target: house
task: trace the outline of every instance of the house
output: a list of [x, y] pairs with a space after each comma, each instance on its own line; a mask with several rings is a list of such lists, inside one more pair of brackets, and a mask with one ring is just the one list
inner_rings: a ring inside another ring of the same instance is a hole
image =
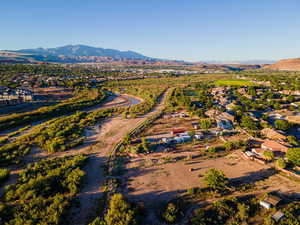
[[276, 153], [280, 155], [286, 154], [289, 148], [286, 146], [287, 144], [284, 145], [284, 144], [271, 140], [266, 140], [262, 143], [261, 148], [265, 150], [270, 150], [274, 152], [276, 155]]
[[204, 138], [204, 134], [202, 132], [198, 132], [194, 135], [195, 139], [200, 140]]
[[205, 115], [206, 115], [211, 118], [213, 119], [217, 118], [215, 117], [221, 113], [217, 110], [212, 109], [207, 111], [206, 110]]
[[295, 123], [300, 124], [300, 115], [296, 115], [292, 116], [288, 116], [287, 115], [286, 120], [292, 123]]
[[212, 88], [211, 93], [213, 95], [221, 95], [225, 94], [225, 90], [227, 90], [223, 87], [215, 87], [217, 88]]
[[224, 106], [228, 104], [229, 102], [229, 100], [228, 99], [224, 97], [220, 97], [218, 101], [220, 105]]
[[217, 122], [217, 126], [222, 129], [229, 130], [233, 129], [233, 125], [232, 125], [231, 121], [230, 121], [226, 119], [221, 119], [223, 120], [218, 120]]
[[253, 148], [252, 147], [251, 152], [257, 156], [262, 157], [263, 157], [264, 150], [265, 151], [267, 150], [260, 148]]
[[263, 128], [265, 129], [261, 130], [261, 134], [263, 134], [266, 138], [274, 140], [285, 140], [286, 138], [286, 136], [285, 136], [280, 132], [270, 128]]
[[235, 116], [227, 112], [224, 112], [222, 113], [216, 117], [216, 119], [223, 120], [228, 120], [232, 122], [233, 123], [235, 119]]
[[269, 114], [269, 117], [273, 119], [277, 119], [280, 120], [285, 118], [281, 115], [282, 114], [277, 113], [273, 113]]

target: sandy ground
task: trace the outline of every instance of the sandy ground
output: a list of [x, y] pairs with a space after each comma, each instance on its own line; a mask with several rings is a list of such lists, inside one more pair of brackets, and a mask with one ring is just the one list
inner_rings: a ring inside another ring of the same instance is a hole
[[[222, 158], [210, 159], [205, 160], [194, 158], [187, 161], [182, 159], [188, 155], [197, 155], [196, 151], [185, 151], [187, 152], [159, 153], [155, 153], [144, 156], [132, 157], [127, 165], [127, 171], [125, 175], [127, 182], [125, 192], [131, 200], [144, 203], [147, 213], [145, 224], [152, 224], [151, 221], [158, 221], [156, 217], [156, 209], [178, 195], [182, 194], [189, 188], [206, 186], [203, 181], [203, 176], [208, 169], [213, 168], [221, 169], [232, 182], [255, 183], [256, 187], [255, 192], [261, 191], [266, 192], [275, 190], [289, 194], [299, 193], [300, 187], [294, 182], [273, 172], [268, 165], [264, 165], [244, 159], [240, 151], [235, 152]], [[175, 162], [163, 163], [162, 158], [167, 156], [177, 157], [179, 160]]]

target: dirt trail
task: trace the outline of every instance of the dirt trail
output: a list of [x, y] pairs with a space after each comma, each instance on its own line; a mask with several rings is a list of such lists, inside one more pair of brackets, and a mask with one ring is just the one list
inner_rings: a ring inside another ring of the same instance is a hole
[[[90, 219], [95, 217], [98, 201], [102, 194], [101, 188], [105, 179], [102, 167], [105, 163], [110, 152], [114, 146], [118, 142], [130, 131], [151, 116], [163, 108], [166, 96], [166, 91], [153, 110], [146, 115], [132, 119], [126, 119], [121, 116], [119, 116], [108, 118], [96, 125], [91, 129], [86, 130], [87, 138], [85, 144], [74, 149], [64, 152], [60, 152], [50, 155], [43, 151], [37, 148], [33, 150], [30, 154], [25, 157], [23, 165], [45, 159], [82, 154], [81, 153], [87, 154], [88, 158], [87, 164], [84, 168], [86, 175], [83, 187], [78, 197], [80, 204], [78, 208], [71, 208], [70, 212], [66, 219], [73, 225], [84, 225], [88, 223]], [[117, 107], [124, 107], [134, 105], [139, 103], [143, 100], [127, 95], [122, 95], [118, 96], [110, 96], [110, 101], [106, 101], [101, 107], [89, 108], [88, 112], [106, 108]], [[17, 181], [18, 175], [22, 168], [12, 168], [12, 175], [5, 185], [0, 188], [0, 196], [3, 191], [3, 187], [7, 184], [12, 184]]]
[[[90, 139], [94, 139], [96, 137], [96, 144], [91, 148], [89, 148], [89, 151], [79, 151], [85, 153], [89, 155], [89, 161], [84, 169], [87, 174], [84, 187], [78, 197], [80, 203], [80, 207], [71, 209], [71, 215], [69, 215], [70, 220], [70, 224], [75, 225], [80, 225], [87, 224], [91, 218], [95, 218], [96, 214], [98, 200], [101, 196], [103, 192], [101, 188], [105, 179], [101, 166], [105, 163], [110, 152], [113, 148], [126, 134], [145, 120], [150, 116], [161, 110], [164, 105], [164, 103], [166, 92], [160, 100], [160, 102], [152, 111], [145, 115], [134, 119], [125, 119], [120, 116], [110, 118], [103, 122], [97, 133]], [[70, 151], [66, 154], [74, 154], [74, 151]], [[75, 152], [78, 154], [78, 151]]]

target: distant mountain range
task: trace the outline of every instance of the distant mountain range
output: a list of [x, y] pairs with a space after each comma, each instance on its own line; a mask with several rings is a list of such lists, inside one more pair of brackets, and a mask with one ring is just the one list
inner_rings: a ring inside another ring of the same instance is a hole
[[66, 46], [54, 48], [44, 48], [28, 49], [24, 49], [16, 51], [14, 52], [20, 53], [24, 53], [37, 55], [48, 56], [58, 56], [71, 57], [88, 56], [92, 56], [109, 57], [119, 59], [148, 59], [151, 57], [147, 57], [141, 54], [131, 51], [122, 51], [113, 49], [109, 49], [99, 48], [83, 45], [68, 45]]
[[0, 52], [0, 59], [27, 61], [34, 61], [66, 63], [89, 62], [94, 62], [126, 60], [156, 60], [156, 59], [142, 55], [142, 54], [132, 51], [123, 51], [112, 49], [99, 48], [83, 45], [68, 45], [63, 47], [51, 48], [37, 48], [33, 49], [11, 50], [5, 50]]
[[108, 49], [88, 46], [86, 45], [67, 45], [62, 47], [50, 48], [36, 48], [32, 49], [10, 50], [6, 50], [0, 51], [0, 62], [4, 62], [13, 63], [17, 62], [22, 63], [39, 63], [43, 62], [56, 63], [120, 63], [120, 62], [131, 65], [140, 64], [138, 65], [149, 64], [153, 64], [158, 65], [162, 64], [183, 65], [194, 65], [209, 64], [234, 65], [232, 64], [241, 65], [252, 65], [273, 64], [275, 61], [265, 60], [232, 61], [204, 61], [192, 63], [184, 61], [178, 60], [172, 60], [160, 59], [149, 57], [133, 51], [122, 51], [114, 49]]

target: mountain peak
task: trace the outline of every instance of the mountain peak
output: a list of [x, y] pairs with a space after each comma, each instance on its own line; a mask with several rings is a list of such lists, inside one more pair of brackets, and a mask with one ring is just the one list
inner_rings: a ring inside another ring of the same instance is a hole
[[14, 51], [15, 52], [20, 53], [24, 53], [38, 55], [46, 57], [57, 57], [61, 56], [68, 57], [93, 56], [102, 57], [109, 57], [117, 59], [141, 59], [143, 60], [148, 59], [152, 59], [139, 53], [132, 51], [122, 51], [114, 49], [107, 49], [103, 48], [95, 47], [79, 44], [76, 45], [67, 45], [59, 47], [51, 48], [41, 48], [29, 49], [25, 49]]

